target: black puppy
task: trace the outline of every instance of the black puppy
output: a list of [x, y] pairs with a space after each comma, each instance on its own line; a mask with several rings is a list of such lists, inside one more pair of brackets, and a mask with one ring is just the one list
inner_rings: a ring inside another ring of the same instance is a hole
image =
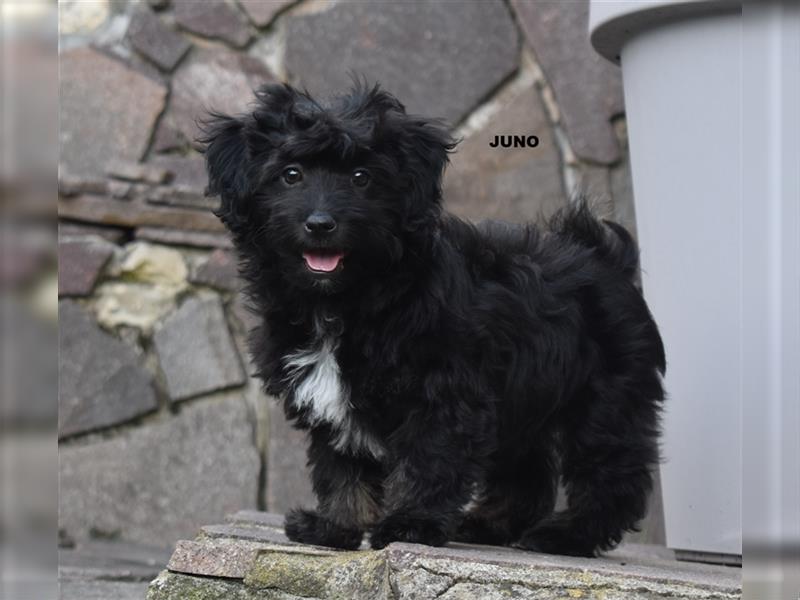
[[[263, 323], [250, 337], [253, 360], [268, 393], [281, 397], [288, 417], [311, 434], [309, 457], [318, 509], [291, 511], [286, 518], [286, 534], [295, 541], [354, 549], [368, 530], [374, 549], [398, 540], [442, 546], [450, 539], [517, 546], [552, 553], [591, 555], [615, 545], [645, 514], [653, 467], [658, 461], [657, 439], [665, 356], [657, 328], [634, 281], [638, 252], [629, 234], [617, 224], [597, 221], [582, 203], [565, 211], [543, 228], [495, 223], [472, 225], [442, 212], [440, 180], [454, 142], [439, 122], [407, 114], [402, 104], [387, 92], [361, 86], [324, 104], [286, 85], [268, 85], [257, 92], [253, 113], [240, 117], [212, 114], [204, 138], [210, 194], [222, 196], [218, 215], [233, 234], [250, 297]], [[559, 476], [568, 494], [568, 509], [553, 512]]]

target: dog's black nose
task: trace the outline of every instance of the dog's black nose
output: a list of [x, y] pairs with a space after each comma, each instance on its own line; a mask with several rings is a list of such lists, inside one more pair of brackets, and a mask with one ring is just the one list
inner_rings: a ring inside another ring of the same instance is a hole
[[306, 232], [314, 234], [330, 233], [335, 230], [337, 226], [336, 222], [331, 215], [325, 212], [316, 211], [307, 218], [304, 225]]

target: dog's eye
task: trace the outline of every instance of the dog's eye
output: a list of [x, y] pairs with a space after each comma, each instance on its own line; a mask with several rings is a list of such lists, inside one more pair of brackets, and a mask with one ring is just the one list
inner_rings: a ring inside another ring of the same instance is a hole
[[351, 180], [354, 185], [358, 187], [365, 187], [370, 181], [370, 176], [368, 172], [364, 169], [356, 169], [352, 175]]
[[289, 185], [293, 185], [302, 181], [303, 177], [302, 172], [298, 168], [294, 167], [288, 167], [283, 171], [282, 176], [285, 183]]

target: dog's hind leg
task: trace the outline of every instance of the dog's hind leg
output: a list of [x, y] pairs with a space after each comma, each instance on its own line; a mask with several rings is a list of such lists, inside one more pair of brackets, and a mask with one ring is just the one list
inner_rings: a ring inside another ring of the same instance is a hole
[[652, 487], [652, 470], [658, 462], [658, 402], [663, 395], [655, 372], [652, 379], [639, 379], [636, 391], [629, 385], [618, 387], [615, 398], [609, 385], [603, 394], [582, 405], [583, 416], [563, 431], [564, 452], [562, 477], [568, 495], [568, 507], [531, 526], [525, 531], [516, 545], [526, 549], [555, 554], [593, 556], [618, 544], [627, 530], [635, 530], [637, 523], [645, 516], [648, 496]]
[[554, 509], [557, 487], [557, 467], [553, 458], [554, 450], [550, 445], [539, 444], [521, 457], [498, 456], [495, 467], [490, 472], [475, 505], [464, 517], [453, 539], [463, 542], [496, 545], [506, 545], [519, 539], [525, 528], [549, 516]]

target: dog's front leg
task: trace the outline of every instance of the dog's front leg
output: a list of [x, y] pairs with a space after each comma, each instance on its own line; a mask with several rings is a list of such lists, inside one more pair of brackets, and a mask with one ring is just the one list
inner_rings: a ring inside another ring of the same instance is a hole
[[380, 549], [394, 541], [418, 543], [436, 546], [444, 545], [453, 533], [460, 519], [464, 507], [471, 498], [476, 484], [482, 480], [485, 468], [485, 459], [493, 448], [494, 422], [488, 403], [476, 406], [450, 397], [440, 399], [440, 405], [430, 404], [408, 419], [402, 429], [395, 434], [393, 448], [394, 464], [384, 484], [384, 517], [372, 528], [370, 541], [373, 548]]
[[298, 508], [288, 512], [285, 521], [285, 533], [291, 540], [310, 544], [356, 550], [360, 545], [365, 529], [375, 522], [379, 513], [381, 470], [378, 464], [369, 459], [343, 454], [333, 449], [329, 442], [329, 432], [322, 430], [313, 430], [311, 437], [312, 441], [308, 453], [314, 491], [318, 500], [318, 509], [314, 511]]

